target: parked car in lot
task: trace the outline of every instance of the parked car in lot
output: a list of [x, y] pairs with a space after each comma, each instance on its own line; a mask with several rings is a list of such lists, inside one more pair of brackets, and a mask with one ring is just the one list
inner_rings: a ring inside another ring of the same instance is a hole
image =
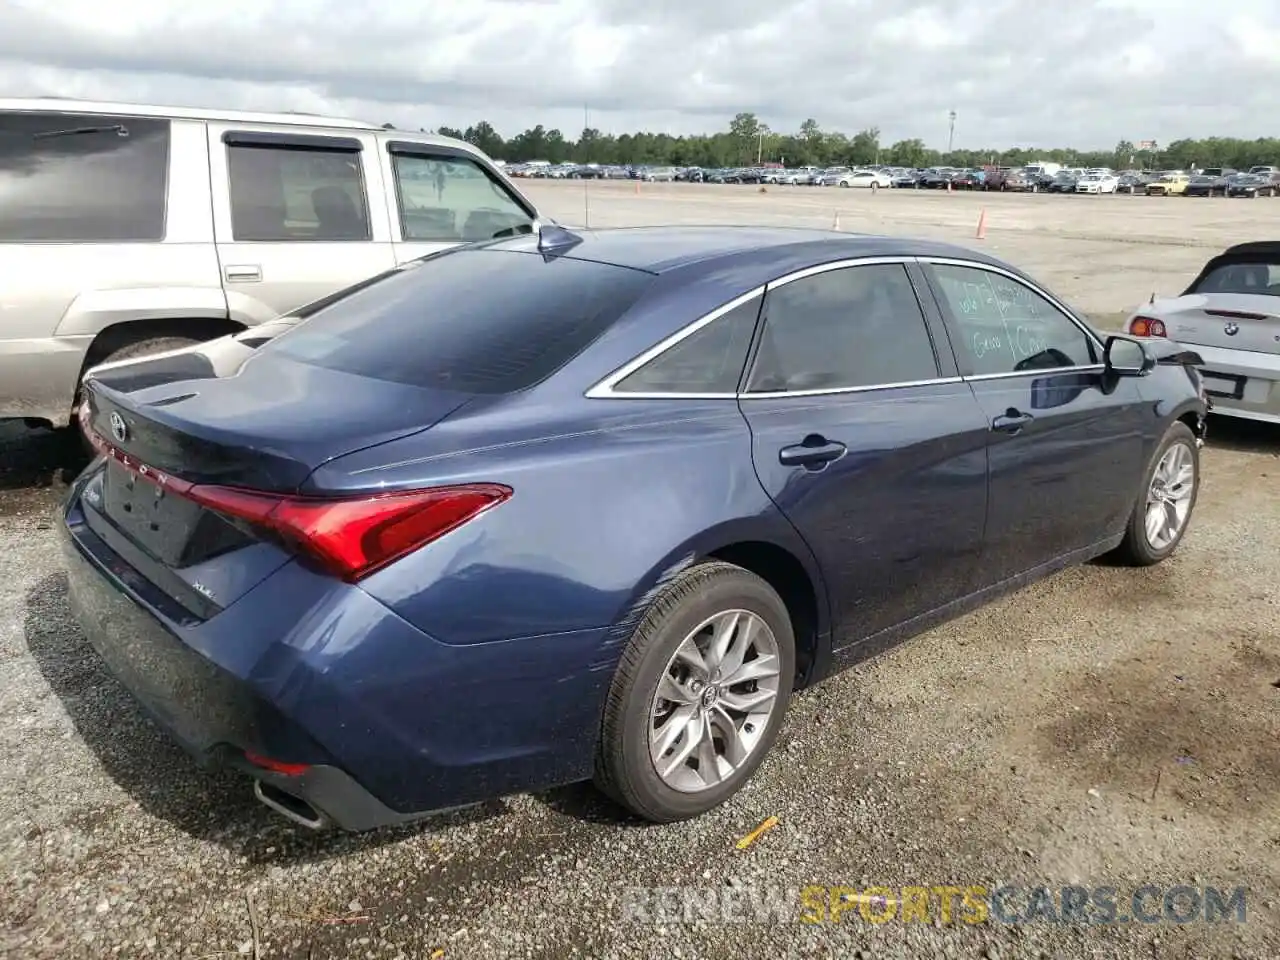
[[1190, 181], [1189, 177], [1185, 173], [1176, 172], [1163, 174], [1159, 178], [1148, 183], [1146, 188], [1147, 196], [1171, 196], [1184, 194]]
[[673, 182], [676, 177], [676, 171], [674, 167], [665, 166], [663, 167], [652, 167], [645, 170], [642, 177], [645, 181], [652, 182]]
[[985, 175], [982, 170], [974, 168], [958, 171], [951, 179], [951, 184], [954, 189], [974, 190], [983, 189], [985, 185]]
[[934, 168], [925, 172], [919, 181], [921, 186], [928, 189], [946, 189], [951, 185], [953, 178], [961, 172], [952, 168]]
[[23, 417], [60, 426], [69, 422], [81, 373], [96, 363], [179, 347], [246, 329], [417, 256], [465, 242], [531, 230], [538, 211], [487, 157], [468, 143], [432, 135], [297, 114], [231, 113], [64, 100], [0, 100], [0, 266], [4, 302], [0, 314], [0, 417]]
[[1009, 168], [990, 165], [981, 168], [982, 178], [981, 189], [988, 191], [1002, 191], [1009, 189], [1008, 184], [1010, 176], [1015, 172]]
[[1167, 337], [1194, 348], [1203, 358], [1202, 378], [1216, 414], [1280, 424], [1280, 242], [1253, 242], [1233, 246], [1209, 260], [1181, 296], [1165, 299], [1154, 298], [1135, 312], [1128, 321], [1129, 332], [1141, 336]]
[[72, 608], [105, 663], [191, 751], [249, 774], [262, 801], [305, 826], [372, 827], [514, 791], [591, 778], [634, 813], [657, 822], [711, 810], [742, 787], [775, 741], [792, 690], [1053, 571], [1112, 550], [1130, 564], [1158, 564], [1176, 549], [1195, 503], [1204, 406], [1189, 353], [1169, 340], [1102, 336], [1025, 274], [982, 253], [939, 243], [778, 228], [646, 228], [573, 233], [551, 225], [530, 236], [470, 245], [423, 258], [272, 324], [271, 329], [89, 372], [81, 422], [102, 454], [72, 486], [61, 524]]
[[893, 175], [892, 180], [893, 187], [898, 188], [918, 188], [920, 185], [920, 179], [922, 175], [922, 171], [914, 170], [903, 170]]
[[1211, 197], [1216, 196], [1227, 196], [1229, 188], [1229, 175], [1203, 173], [1189, 178], [1183, 192], [1187, 196]]
[[892, 187], [893, 182], [891, 176], [882, 172], [870, 170], [859, 170], [845, 173], [836, 178], [835, 185], [846, 188], [861, 188], [868, 189], [874, 192], [879, 189]]
[[1081, 174], [1070, 171], [1059, 171], [1048, 184], [1045, 188], [1047, 192], [1054, 193], [1075, 193], [1075, 186]]
[[1013, 192], [1031, 192], [1034, 182], [1032, 176], [1022, 169], [1015, 168], [1003, 173], [1002, 189]]
[[1140, 192], [1145, 193], [1146, 180], [1140, 174], [1132, 172], [1126, 172], [1118, 176], [1115, 192], [1120, 193], [1135, 194]]
[[1280, 194], [1280, 172], [1268, 174], [1238, 173], [1227, 178], [1226, 196], [1231, 197], [1239, 197], [1256, 198], [1261, 196], [1274, 197]]
[[1118, 185], [1119, 178], [1110, 173], [1096, 173], [1084, 175], [1075, 181], [1075, 193], [1100, 194], [1116, 193]]

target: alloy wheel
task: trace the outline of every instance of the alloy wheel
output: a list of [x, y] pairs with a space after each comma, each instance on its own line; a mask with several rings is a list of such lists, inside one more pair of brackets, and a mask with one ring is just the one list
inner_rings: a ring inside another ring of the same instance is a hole
[[1165, 550], [1178, 539], [1187, 521], [1195, 488], [1196, 472], [1193, 452], [1185, 442], [1176, 442], [1167, 449], [1156, 466], [1148, 490], [1144, 532], [1152, 549], [1159, 551]]
[[690, 632], [676, 648], [660, 679], [650, 709], [649, 742], [650, 758], [658, 775], [667, 786], [680, 792], [697, 793], [721, 784], [743, 766], [762, 741], [777, 705], [781, 662], [777, 640], [762, 616], [737, 608], [715, 614]]

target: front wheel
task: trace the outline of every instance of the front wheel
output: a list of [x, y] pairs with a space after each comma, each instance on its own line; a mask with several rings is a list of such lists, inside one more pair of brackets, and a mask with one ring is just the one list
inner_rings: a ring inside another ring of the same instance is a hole
[[764, 580], [743, 568], [717, 561], [696, 565], [674, 578], [652, 602], [624, 650], [605, 705], [595, 775], [596, 786], [636, 814], [655, 823], [687, 819], [710, 810], [737, 792], [756, 770], [777, 737], [793, 686], [795, 645], [789, 614], [781, 598]]
[[1134, 566], [1150, 566], [1165, 560], [1175, 551], [1185, 532], [1197, 499], [1200, 480], [1199, 465], [1199, 449], [1194, 432], [1184, 423], [1177, 421], [1170, 426], [1157, 448], [1145, 473], [1141, 491], [1131, 514], [1124, 538], [1117, 551], [1121, 559]]

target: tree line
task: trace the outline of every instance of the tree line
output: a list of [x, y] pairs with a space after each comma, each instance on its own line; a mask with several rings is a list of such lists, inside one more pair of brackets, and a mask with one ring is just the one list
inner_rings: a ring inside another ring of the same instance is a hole
[[1220, 166], [1246, 169], [1256, 164], [1280, 164], [1280, 138], [1267, 137], [1250, 140], [1221, 137], [1176, 140], [1167, 144], [1120, 142], [1111, 150], [1081, 150], [1065, 147], [1028, 147], [939, 151], [929, 147], [919, 137], [883, 144], [877, 127], [869, 127], [851, 135], [823, 129], [815, 119], [806, 119], [794, 133], [776, 132], [752, 113], [742, 111], [733, 118], [727, 130], [711, 134], [678, 136], [661, 133], [640, 132], [613, 135], [588, 126], [573, 140], [560, 130], [537, 125], [507, 140], [486, 120], [464, 129], [441, 127], [435, 132], [470, 142], [493, 158], [514, 162], [534, 160], [581, 163], [692, 166], [712, 168], [747, 166], [762, 162], [782, 162], [789, 166], [815, 166], [887, 164], [910, 167], [943, 165], [969, 167], [993, 164], [1016, 166], [1038, 160], [1090, 167], [1161, 169]]

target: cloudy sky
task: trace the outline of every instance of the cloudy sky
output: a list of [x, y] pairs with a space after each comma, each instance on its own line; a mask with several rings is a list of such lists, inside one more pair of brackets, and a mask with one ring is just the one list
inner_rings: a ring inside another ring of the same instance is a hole
[[878, 125], [885, 142], [914, 136], [945, 147], [948, 109], [957, 110], [956, 146], [1063, 145], [1110, 148], [1116, 141], [1214, 135], [1251, 137], [1275, 134], [1274, 94], [1280, 83], [1280, 3], [1270, 0], [1072, 0], [1063, 4], [1030, 0], [469, 0], [392, 4], [352, 0], [55, 0], [0, 0], [0, 91], [11, 96], [52, 95], [250, 109], [298, 109], [430, 129], [487, 119], [508, 137], [538, 122], [576, 137], [588, 103], [591, 125], [615, 133], [638, 129], [679, 133], [718, 131], [737, 111], [752, 110], [774, 130], [793, 131], [806, 116], [847, 132]]

